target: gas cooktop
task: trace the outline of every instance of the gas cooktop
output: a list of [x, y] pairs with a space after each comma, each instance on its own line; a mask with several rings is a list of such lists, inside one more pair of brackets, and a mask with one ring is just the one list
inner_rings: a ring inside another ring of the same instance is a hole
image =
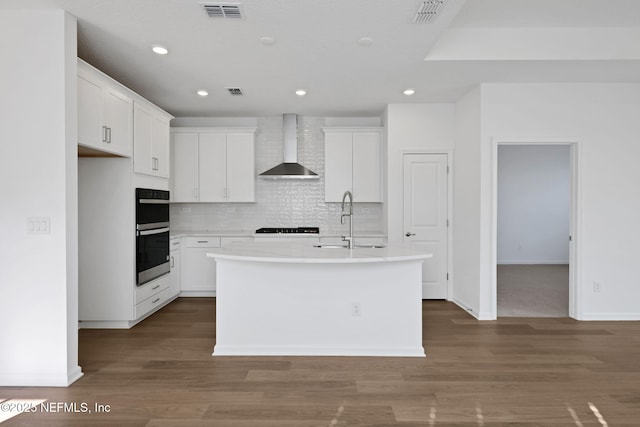
[[319, 227], [288, 227], [284, 228], [261, 228], [256, 230], [256, 234], [319, 234]]

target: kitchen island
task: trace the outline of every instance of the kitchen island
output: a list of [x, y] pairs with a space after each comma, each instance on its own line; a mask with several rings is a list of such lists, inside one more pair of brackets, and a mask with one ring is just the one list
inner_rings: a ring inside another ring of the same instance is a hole
[[425, 357], [422, 340], [421, 263], [432, 256], [406, 247], [356, 248], [315, 247], [305, 243], [239, 242], [228, 247], [206, 253], [216, 261], [217, 300], [216, 305], [216, 341], [213, 356], [246, 355], [383, 356]]

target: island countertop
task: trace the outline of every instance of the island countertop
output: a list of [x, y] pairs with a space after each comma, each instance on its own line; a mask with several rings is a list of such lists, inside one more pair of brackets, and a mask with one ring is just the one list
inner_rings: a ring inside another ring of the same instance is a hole
[[392, 262], [418, 260], [424, 260], [432, 257], [432, 254], [422, 252], [405, 246], [395, 245], [374, 248], [370, 247], [357, 247], [352, 249], [329, 247], [315, 247], [307, 243], [277, 242], [235, 242], [224, 248], [213, 248], [207, 253], [208, 257], [230, 260], [278, 263], [318, 263], [322, 264], [353, 263], [369, 263]]

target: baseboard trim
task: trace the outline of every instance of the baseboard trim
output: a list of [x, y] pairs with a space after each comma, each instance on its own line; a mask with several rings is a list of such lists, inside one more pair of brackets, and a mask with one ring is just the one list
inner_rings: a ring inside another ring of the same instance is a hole
[[67, 387], [78, 379], [83, 376], [80, 366], [76, 366], [71, 371], [62, 373], [48, 374], [38, 373], [40, 374], [22, 373], [15, 374], [11, 373], [0, 373], [0, 386], [5, 387]]
[[619, 313], [593, 312], [589, 313], [583, 313], [578, 320], [583, 321], [640, 321], [640, 313], [631, 312]]
[[343, 356], [402, 357], [426, 357], [424, 349], [421, 345], [413, 347], [390, 347], [386, 348], [374, 347], [310, 347], [291, 345], [265, 346], [241, 346], [215, 345], [212, 356]]
[[500, 260], [496, 263], [499, 265], [568, 265], [570, 260]]

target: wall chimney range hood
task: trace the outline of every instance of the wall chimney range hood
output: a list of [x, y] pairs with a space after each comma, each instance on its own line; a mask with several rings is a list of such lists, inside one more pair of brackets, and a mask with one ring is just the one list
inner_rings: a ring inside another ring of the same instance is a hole
[[284, 155], [284, 162], [260, 174], [259, 177], [263, 179], [271, 179], [275, 180], [284, 179], [318, 179], [319, 175], [297, 162], [297, 114], [283, 114], [283, 121]]

